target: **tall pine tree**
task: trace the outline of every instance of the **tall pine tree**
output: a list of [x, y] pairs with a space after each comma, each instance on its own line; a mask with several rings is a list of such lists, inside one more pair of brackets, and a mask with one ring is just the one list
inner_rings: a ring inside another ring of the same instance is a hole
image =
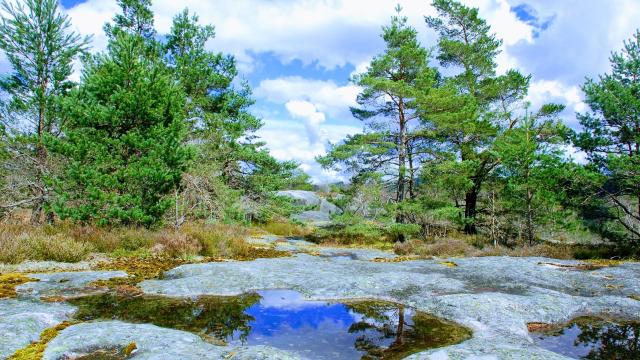
[[613, 215], [627, 231], [631, 239], [640, 242], [640, 31], [637, 31], [631, 39], [625, 42], [622, 51], [613, 53], [610, 58], [611, 72], [600, 76], [596, 79], [588, 79], [583, 86], [586, 101], [592, 112], [578, 115], [583, 131], [577, 135], [575, 144], [587, 154], [590, 162], [590, 167], [601, 174], [599, 188], [600, 197], [606, 199]]
[[185, 143], [187, 128], [185, 124], [185, 97], [181, 87], [175, 82], [172, 72], [166, 65], [163, 57], [149, 52], [149, 39], [137, 31], [115, 31], [110, 39], [106, 53], [93, 56], [85, 61], [81, 85], [64, 104], [69, 118], [64, 139], [52, 142], [52, 148], [69, 159], [64, 174], [57, 182], [60, 198], [55, 209], [61, 217], [104, 224], [128, 224], [149, 226], [160, 221], [171, 202], [167, 197], [178, 185], [192, 155], [192, 151]]
[[58, 106], [60, 98], [66, 94], [73, 85], [69, 78], [73, 70], [72, 64], [75, 58], [85, 50], [89, 40], [73, 32], [68, 17], [60, 12], [57, 0], [27, 0], [22, 2], [3, 1], [1, 7], [3, 15], [0, 19], [0, 49], [4, 50], [12, 67], [12, 72], [9, 77], [0, 81], [0, 90], [6, 94], [9, 99], [4, 116], [13, 118], [20, 129], [11, 140], [13, 158], [8, 166], [12, 172], [20, 173], [24, 181], [18, 181], [7, 191], [3, 191], [5, 197], [11, 197], [8, 203], [0, 205], [4, 209], [9, 209], [19, 206], [29, 206], [32, 210], [32, 223], [41, 222], [43, 211], [50, 199], [50, 190], [45, 182], [45, 178], [51, 169], [43, 140], [45, 136], [59, 133], [62, 114]]
[[437, 58], [442, 66], [451, 68], [457, 72], [445, 79], [444, 85], [421, 100], [421, 106], [424, 114], [439, 139], [441, 146], [451, 153], [440, 165], [455, 177], [464, 189], [464, 223], [466, 233], [476, 233], [479, 196], [485, 182], [499, 163], [491, 147], [496, 138], [517, 123], [517, 118], [513, 116], [513, 105], [519, 103], [525, 97], [529, 83], [529, 78], [512, 69], [503, 75], [496, 75], [496, 56], [499, 54], [501, 43], [491, 32], [490, 26], [478, 16], [478, 9], [467, 7], [456, 1], [450, 0], [435, 0], [433, 4], [439, 16], [426, 18], [427, 25], [439, 34]]
[[[356, 98], [360, 108], [352, 108], [353, 115], [365, 123], [366, 132], [348, 137], [343, 143], [333, 146], [327, 155], [317, 159], [323, 166], [328, 167], [342, 164], [357, 173], [379, 172], [392, 177], [396, 203], [402, 203], [408, 195], [414, 197], [415, 175], [420, 166], [421, 150], [419, 146], [424, 137], [420, 127], [420, 117], [416, 109], [416, 99], [419, 94], [437, 83], [437, 72], [428, 65], [429, 53], [417, 40], [417, 31], [407, 24], [407, 19], [399, 15], [392, 17], [391, 25], [383, 28], [382, 37], [386, 44], [385, 52], [375, 57], [366, 72], [354, 77], [353, 81], [364, 89]], [[399, 213], [395, 222], [404, 223], [403, 215]]]

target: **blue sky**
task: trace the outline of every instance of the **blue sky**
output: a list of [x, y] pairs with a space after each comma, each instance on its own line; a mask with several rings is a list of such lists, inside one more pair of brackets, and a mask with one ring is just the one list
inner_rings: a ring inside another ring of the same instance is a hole
[[[382, 50], [384, 45], [379, 36], [381, 27], [388, 23], [397, 3], [401, 4], [410, 23], [418, 30], [420, 41], [429, 48], [435, 44], [436, 36], [425, 25], [423, 15], [435, 15], [427, 0], [252, 0], [234, 1], [212, 0], [155, 0], [153, 4], [156, 26], [161, 34], [169, 30], [172, 16], [186, 7], [200, 15], [201, 22], [215, 24], [217, 36], [208, 45], [212, 50], [230, 53], [236, 56], [242, 76], [252, 85], [257, 102], [252, 111], [264, 119], [265, 126], [259, 133], [276, 158], [296, 161], [319, 183], [341, 179], [341, 174], [323, 170], [314, 162], [314, 157], [325, 153], [328, 142], [337, 142], [345, 136], [362, 130], [361, 124], [350, 116], [348, 109], [354, 102], [359, 89], [348, 81], [351, 74], [365, 69], [370, 59]], [[576, 127], [575, 113], [586, 110], [579, 87], [586, 77], [593, 77], [608, 70], [608, 58], [611, 51], [621, 49], [623, 39], [628, 39], [640, 24], [640, 0], [462, 0], [468, 5], [477, 7], [504, 43], [498, 62], [500, 72], [514, 67], [533, 76], [529, 99], [534, 107], [545, 102], [559, 102], [568, 106], [563, 118], [571, 126]], [[101, 26], [119, 10], [115, 0], [61, 0], [77, 31], [93, 35], [94, 51], [103, 50], [106, 42]], [[0, 70], [8, 68], [0, 54]]]

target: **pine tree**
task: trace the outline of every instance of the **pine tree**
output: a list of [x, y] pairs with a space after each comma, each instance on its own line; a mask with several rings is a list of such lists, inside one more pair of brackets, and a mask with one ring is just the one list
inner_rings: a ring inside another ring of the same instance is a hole
[[425, 19], [429, 27], [438, 32], [439, 36], [437, 58], [443, 67], [449, 67], [458, 71], [455, 75], [447, 77], [441, 89], [431, 92], [421, 99], [421, 108], [430, 125], [439, 138], [442, 148], [446, 148], [451, 154], [441, 164], [447, 172], [460, 179], [454, 181], [464, 187], [464, 223], [466, 233], [476, 233], [476, 227], [479, 196], [484, 184], [499, 162], [494, 156], [490, 148], [495, 139], [507, 129], [512, 128], [518, 121], [512, 115], [512, 106], [522, 100], [528, 90], [529, 78], [514, 70], [510, 70], [504, 75], [496, 75], [496, 57], [499, 53], [501, 44], [484, 20], [479, 17], [477, 9], [467, 7], [454, 0], [435, 0], [433, 4], [440, 17], [429, 17]]
[[151, 0], [118, 0], [118, 4], [123, 12], [115, 16], [112, 23], [107, 23], [104, 27], [105, 33], [110, 37], [115, 37], [118, 32], [124, 32], [142, 37], [147, 41], [153, 41], [156, 35], [156, 31], [154, 27], [154, 15], [151, 9]]
[[[205, 49], [207, 42], [215, 36], [213, 25], [199, 25], [198, 16], [189, 14], [187, 9], [174, 17], [172, 29], [167, 37], [165, 48], [168, 65], [173, 70], [174, 75], [185, 91], [187, 98], [185, 109], [191, 139], [196, 143], [199, 168], [192, 171], [191, 182], [185, 185], [185, 195], [196, 190], [190, 184], [206, 188], [215, 199], [205, 202], [209, 208], [219, 208], [218, 203], [230, 203], [232, 199], [224, 199], [217, 195], [245, 195], [256, 201], [269, 196], [269, 192], [280, 189], [288, 182], [297, 166], [293, 163], [276, 161], [264, 148], [265, 143], [256, 141], [255, 132], [263, 126], [262, 121], [249, 112], [249, 107], [254, 104], [249, 86], [243, 82], [238, 86], [234, 84], [238, 74], [235, 59], [231, 56]], [[222, 184], [216, 180], [217, 176], [222, 178]], [[204, 213], [213, 213], [209, 209]], [[220, 188], [221, 184], [228, 189]]]
[[0, 49], [5, 51], [13, 71], [9, 78], [0, 82], [0, 89], [9, 95], [10, 101], [6, 109], [15, 117], [27, 122], [31, 126], [24, 135], [29, 136], [29, 145], [15, 150], [21, 154], [22, 161], [29, 159], [21, 168], [27, 168], [24, 173], [26, 185], [20, 187], [28, 194], [26, 199], [21, 200], [14, 204], [5, 204], [2, 208], [10, 208], [14, 206], [30, 204], [32, 211], [32, 222], [39, 222], [44, 208], [48, 204], [49, 190], [44, 180], [49, 170], [47, 150], [43, 142], [44, 136], [59, 132], [61, 114], [57, 106], [59, 98], [65, 95], [74, 84], [68, 79], [73, 70], [72, 61], [85, 50], [89, 40], [73, 32], [68, 17], [59, 12], [57, 0], [28, 0], [16, 3], [3, 0], [1, 7], [4, 14], [0, 20]]
[[177, 187], [186, 168], [192, 152], [185, 144], [186, 128], [184, 120], [184, 95], [160, 56], [152, 59], [147, 52], [148, 47], [143, 38], [121, 31], [111, 39], [106, 53], [93, 56], [85, 61], [81, 85], [64, 104], [69, 117], [64, 140], [53, 142], [52, 148], [69, 159], [63, 176], [57, 180], [60, 199], [55, 208], [60, 217], [101, 224], [129, 224], [149, 226], [159, 221], [172, 202], [165, 197]]
[[[407, 25], [407, 18], [399, 15], [392, 17], [391, 25], [383, 28], [382, 37], [386, 44], [385, 52], [375, 57], [366, 72], [355, 76], [353, 81], [364, 89], [356, 99], [361, 108], [352, 108], [353, 116], [365, 122], [366, 132], [348, 137], [343, 143], [334, 145], [326, 156], [317, 159], [325, 168], [342, 164], [357, 174], [369, 172], [381, 172], [394, 177], [395, 202], [402, 203], [408, 194], [414, 196], [415, 175], [420, 165], [420, 142], [424, 137], [420, 129], [420, 118], [415, 101], [419, 94], [437, 83], [437, 72], [428, 65], [429, 52], [418, 43], [416, 30]], [[395, 221], [403, 224], [403, 218], [400, 213]]]
[[509, 208], [524, 219], [525, 229], [525, 237], [530, 246], [536, 241], [535, 228], [548, 212], [558, 211], [553, 207], [558, 205], [563, 192], [556, 175], [555, 171], [562, 168], [563, 160], [563, 152], [559, 145], [563, 144], [568, 130], [557, 118], [558, 114], [565, 108], [560, 105], [545, 105], [537, 112], [532, 114], [527, 111], [517, 126], [506, 131], [504, 135], [496, 140], [494, 148], [500, 161], [499, 176], [503, 178], [506, 183], [503, 193]]
[[582, 88], [585, 94], [585, 101], [591, 109], [591, 113], [579, 114], [578, 118], [584, 130], [576, 136], [575, 144], [587, 154], [590, 161], [590, 167], [603, 175], [599, 184], [601, 197], [609, 201], [615, 217], [634, 239], [640, 239], [640, 31], [637, 31], [631, 39], [625, 42], [622, 52], [614, 52], [610, 58], [612, 72], [599, 76], [598, 80], [588, 79]]

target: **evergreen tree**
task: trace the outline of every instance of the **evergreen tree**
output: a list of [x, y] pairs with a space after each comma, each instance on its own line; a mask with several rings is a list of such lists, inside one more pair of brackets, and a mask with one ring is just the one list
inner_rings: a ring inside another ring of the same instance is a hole
[[439, 36], [437, 57], [443, 67], [450, 67], [459, 72], [446, 78], [442, 87], [436, 91], [429, 92], [420, 101], [423, 115], [439, 139], [440, 144], [439, 149], [446, 149], [450, 156], [443, 156], [440, 165], [444, 171], [456, 179], [453, 181], [464, 188], [464, 223], [466, 233], [476, 233], [476, 227], [479, 196], [485, 182], [499, 163], [490, 147], [497, 137], [516, 124], [517, 120], [513, 115], [513, 106], [518, 104], [526, 94], [530, 78], [510, 69], [505, 75], [496, 75], [496, 57], [500, 52], [501, 41], [495, 38], [485, 20], [479, 18], [477, 9], [467, 7], [454, 0], [434, 0], [433, 4], [440, 17], [427, 17], [426, 21], [429, 27], [437, 31]]
[[577, 135], [575, 144], [587, 154], [590, 162], [590, 167], [601, 174], [599, 182], [599, 197], [607, 199], [613, 214], [626, 229], [632, 239], [640, 240], [640, 30], [631, 39], [625, 42], [622, 52], [614, 52], [610, 59], [612, 68], [610, 73], [599, 76], [598, 80], [588, 79], [582, 88], [585, 94], [585, 100], [592, 112], [577, 115], [584, 130]]
[[115, 37], [118, 32], [124, 32], [142, 37], [148, 41], [153, 41], [157, 32], [154, 27], [154, 15], [151, 9], [151, 0], [118, 0], [118, 4], [122, 10], [122, 14], [117, 14], [113, 19], [113, 23], [107, 23], [104, 27], [105, 33], [110, 37]]
[[[197, 145], [199, 169], [191, 174], [200, 179], [189, 184], [206, 184], [211, 193], [222, 194], [226, 196], [243, 194], [255, 200], [260, 200], [269, 196], [269, 192], [280, 189], [287, 184], [297, 166], [293, 163], [276, 161], [264, 148], [264, 143], [256, 140], [255, 132], [262, 126], [262, 121], [250, 113], [248, 108], [254, 103], [249, 86], [242, 82], [238, 88], [233, 84], [238, 75], [235, 59], [231, 56], [206, 50], [205, 44], [216, 35], [213, 26], [198, 24], [198, 16], [189, 14], [187, 9], [174, 17], [172, 29], [168, 35], [165, 48], [167, 62], [187, 95], [185, 106], [191, 138]], [[217, 208], [217, 202], [229, 203], [230, 199], [217, 198], [205, 203]], [[195, 190], [186, 184], [185, 195]], [[220, 188], [221, 184], [238, 192], [234, 192]], [[218, 182], [213, 178], [222, 176], [223, 182]], [[208, 170], [202, 172], [203, 166]]]
[[[406, 24], [407, 19], [399, 15], [392, 17], [391, 25], [383, 28], [382, 37], [386, 44], [386, 51], [374, 58], [366, 72], [354, 77], [353, 81], [364, 89], [356, 99], [361, 108], [352, 108], [352, 112], [355, 117], [365, 122], [366, 132], [348, 137], [343, 143], [333, 146], [327, 155], [317, 159], [326, 168], [340, 163], [357, 173], [380, 172], [394, 177], [395, 202], [400, 203], [404, 201], [408, 192], [411, 198], [415, 196], [414, 190], [415, 176], [420, 165], [422, 153], [419, 144], [425, 137], [420, 128], [420, 118], [416, 108], [415, 100], [422, 91], [436, 85], [437, 81], [437, 72], [428, 65], [429, 52], [418, 43], [417, 31]], [[403, 217], [400, 213], [395, 221], [403, 224]]]
[[109, 42], [107, 53], [94, 56], [85, 61], [81, 85], [64, 104], [69, 117], [64, 139], [53, 143], [53, 148], [69, 159], [64, 174], [57, 182], [60, 195], [56, 210], [61, 217], [82, 221], [94, 221], [100, 224], [140, 224], [148, 226], [159, 221], [172, 202], [165, 197], [178, 186], [191, 154], [190, 148], [185, 145], [186, 128], [184, 121], [184, 94], [173, 78], [162, 57], [151, 58], [146, 51], [147, 47], [142, 37], [123, 32], [115, 35]]
[[71, 25], [67, 16], [59, 12], [57, 0], [26, 0], [15, 4], [6, 0], [1, 3], [2, 16], [0, 20], [0, 49], [4, 50], [12, 67], [12, 73], [8, 78], [0, 81], [0, 90], [8, 95], [10, 99], [6, 110], [10, 112], [12, 117], [20, 119], [23, 124], [28, 122], [29, 128], [18, 136], [28, 136], [28, 142], [20, 140], [14, 154], [19, 153], [19, 161], [24, 171], [22, 175], [26, 178], [23, 185], [16, 185], [23, 198], [12, 204], [4, 204], [3, 208], [29, 204], [32, 210], [32, 222], [39, 222], [44, 208], [48, 203], [49, 190], [43, 179], [51, 168], [48, 163], [47, 150], [43, 143], [43, 138], [48, 134], [53, 134], [59, 132], [61, 113], [57, 106], [59, 98], [65, 95], [74, 84], [68, 79], [73, 70], [72, 63], [76, 57], [85, 50], [88, 40], [70, 30]]
[[554, 207], [559, 204], [562, 190], [555, 172], [562, 168], [563, 158], [563, 151], [558, 145], [562, 144], [568, 132], [565, 126], [554, 118], [565, 108], [559, 105], [545, 105], [537, 113], [531, 114], [527, 112], [517, 126], [506, 131], [504, 135], [496, 141], [495, 150], [500, 161], [499, 173], [506, 183], [504, 190], [504, 196], [510, 209], [516, 212], [524, 220], [525, 236], [530, 245], [534, 244], [536, 237], [535, 229], [541, 219], [549, 213], [557, 211]]

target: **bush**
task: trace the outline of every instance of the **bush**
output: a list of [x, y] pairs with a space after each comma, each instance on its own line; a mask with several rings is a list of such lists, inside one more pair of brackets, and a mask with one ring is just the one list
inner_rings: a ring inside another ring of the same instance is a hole
[[308, 235], [312, 230], [308, 227], [300, 224], [295, 224], [291, 222], [269, 222], [260, 226], [260, 227], [266, 231], [272, 234], [280, 236], [304, 236]]
[[202, 246], [199, 241], [184, 233], [174, 232], [172, 233], [164, 232], [155, 236], [154, 246], [154, 250], [161, 253], [174, 258], [181, 258], [198, 255], [202, 250]]
[[200, 244], [201, 248], [200, 254], [205, 256], [218, 257], [242, 257], [247, 256], [250, 252], [251, 247], [244, 239], [248, 234], [248, 229], [244, 227], [224, 224], [206, 225], [188, 224], [182, 227], [182, 232], [194, 239]]
[[47, 260], [63, 262], [77, 262], [83, 260], [88, 254], [94, 250], [91, 244], [77, 241], [70, 237], [60, 234], [54, 235], [39, 235], [27, 236], [17, 240], [22, 242], [26, 258], [33, 260]]

